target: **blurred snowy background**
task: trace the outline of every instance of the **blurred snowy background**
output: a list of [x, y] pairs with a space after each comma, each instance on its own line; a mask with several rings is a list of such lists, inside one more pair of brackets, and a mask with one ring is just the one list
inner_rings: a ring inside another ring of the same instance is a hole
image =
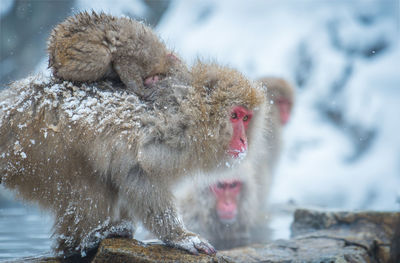
[[[268, 75], [285, 77], [295, 85], [297, 96], [293, 116], [284, 133], [284, 149], [274, 182], [271, 202], [279, 207], [285, 204], [345, 210], [398, 210], [400, 195], [400, 5], [398, 0], [355, 1], [339, 0], [258, 0], [238, 1], [228, 0], [174, 0], [168, 1], [134, 0], [93, 1], [89, 0], [53, 1], [36, 0], [28, 1], [2, 0], [0, 6], [0, 88], [6, 86], [9, 82], [36, 72], [45, 71], [47, 66], [46, 40], [52, 27], [70, 15], [82, 10], [104, 11], [116, 15], [125, 15], [143, 20], [152, 25], [169, 46], [182, 56], [190, 64], [198, 58], [210, 59], [238, 69], [253, 79]], [[51, 243], [48, 239], [51, 226], [51, 218], [33, 208], [13, 202], [10, 194], [0, 187], [0, 259], [23, 256], [48, 251]], [[289, 219], [277, 218], [272, 223], [276, 238], [287, 238], [289, 233]]]

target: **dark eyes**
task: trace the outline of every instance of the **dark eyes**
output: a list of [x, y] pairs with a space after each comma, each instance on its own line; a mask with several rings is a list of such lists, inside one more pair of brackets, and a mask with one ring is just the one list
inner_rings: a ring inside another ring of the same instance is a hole
[[232, 189], [237, 187], [238, 186], [238, 182], [234, 182], [229, 184], [220, 182], [217, 183], [217, 188], [221, 189], [225, 189], [228, 188], [228, 187]]
[[229, 187], [232, 188], [236, 188], [238, 185], [238, 183], [236, 182], [234, 182], [230, 184]]
[[[238, 117], [237, 113], [233, 112], [231, 115], [231, 119], [238, 119]], [[243, 118], [243, 121], [245, 121], [249, 120], [249, 116], [247, 115], [246, 114]]]

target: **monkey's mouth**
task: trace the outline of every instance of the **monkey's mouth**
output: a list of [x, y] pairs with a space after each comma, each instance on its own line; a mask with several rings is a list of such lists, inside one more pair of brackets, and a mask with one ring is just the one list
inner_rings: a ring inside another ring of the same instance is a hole
[[243, 148], [240, 150], [229, 150], [228, 153], [232, 158], [241, 160], [247, 155], [247, 151]]
[[218, 216], [221, 222], [223, 223], [230, 224], [235, 222], [236, 220], [237, 213], [236, 211], [226, 212], [218, 211]]

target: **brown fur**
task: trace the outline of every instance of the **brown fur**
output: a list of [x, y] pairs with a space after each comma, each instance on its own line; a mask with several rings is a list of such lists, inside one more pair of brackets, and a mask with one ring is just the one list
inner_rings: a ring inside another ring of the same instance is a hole
[[52, 69], [55, 77], [70, 81], [92, 82], [107, 78], [114, 78], [119, 77], [126, 87], [142, 97], [149, 97], [153, 91], [153, 85], [144, 87], [144, 79], [154, 76], [163, 77], [175, 74], [176, 70], [184, 70], [185, 66], [177, 57], [170, 52], [152, 30], [144, 24], [125, 17], [118, 18], [102, 13], [101, 14], [82, 12], [68, 19], [54, 28], [49, 39], [48, 49], [49, 53], [49, 65]]
[[[7, 188], [14, 189], [23, 200], [36, 201], [44, 208], [51, 210], [55, 215], [54, 233], [57, 240], [56, 250], [67, 255], [79, 252], [84, 253], [106, 236], [131, 235], [134, 229], [134, 223], [140, 221], [154, 234], [168, 244], [185, 249], [193, 253], [199, 250], [212, 253], [211, 246], [196, 235], [186, 230], [178, 216], [170, 189], [178, 179], [198, 170], [209, 173], [226, 169], [225, 162], [235, 162], [226, 153], [232, 132], [229, 117], [231, 108], [237, 104], [255, 111], [255, 117], [263, 118], [264, 98], [259, 88], [236, 71], [212, 64], [208, 65], [198, 62], [189, 75], [183, 72], [157, 82], [156, 93], [152, 101], [142, 100], [133, 93], [126, 93], [123, 88], [110, 81], [103, 81], [92, 84], [76, 84], [56, 79], [40, 79], [33, 77], [14, 83], [0, 94], [0, 177]], [[249, 143], [258, 132], [255, 121], [250, 128]]]
[[208, 184], [194, 188], [186, 182], [178, 189], [177, 194], [184, 221], [188, 227], [206, 238], [219, 249], [228, 249], [253, 243], [266, 242], [270, 237], [270, 231], [268, 227], [268, 197], [275, 167], [279, 157], [281, 144], [281, 135], [282, 131], [277, 100], [281, 98], [287, 98], [293, 105], [294, 92], [291, 86], [285, 80], [278, 78], [261, 78], [266, 98], [267, 103], [271, 106], [265, 109], [265, 119], [256, 121], [263, 131], [263, 137], [253, 140], [249, 148], [250, 153], [246, 161], [239, 166], [225, 173], [224, 177], [231, 179], [238, 179], [242, 181], [242, 190], [238, 199], [238, 215], [235, 222], [228, 224], [221, 222], [217, 215], [215, 198], [210, 189]]

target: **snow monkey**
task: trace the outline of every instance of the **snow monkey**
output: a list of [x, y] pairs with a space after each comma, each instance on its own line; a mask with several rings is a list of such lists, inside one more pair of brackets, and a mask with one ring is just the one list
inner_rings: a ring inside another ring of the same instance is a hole
[[49, 53], [49, 65], [52, 69], [55, 76], [64, 80], [86, 82], [95, 81], [106, 78], [119, 78], [127, 88], [143, 98], [151, 96], [156, 81], [163, 77], [173, 74], [177, 70], [182, 70], [185, 66], [178, 57], [168, 50], [165, 45], [150, 28], [142, 23], [125, 17], [119, 18], [104, 14], [82, 12], [70, 17], [54, 28], [49, 39], [48, 49]]
[[225, 172], [226, 179], [210, 184], [199, 187], [194, 190], [185, 183], [184, 187], [178, 189], [177, 194], [184, 221], [188, 227], [205, 237], [219, 249], [226, 249], [258, 242], [266, 242], [269, 238], [269, 231], [266, 218], [268, 214], [267, 200], [273, 174], [279, 156], [281, 141], [281, 129], [289, 119], [293, 103], [293, 90], [289, 83], [279, 78], [264, 78], [260, 80], [264, 86], [267, 102], [271, 106], [266, 111], [263, 134], [263, 138], [244, 162], [240, 164], [237, 169]]
[[180, 248], [195, 254], [200, 252], [212, 254], [216, 251], [206, 240], [186, 229], [177, 211], [171, 189], [179, 179], [199, 171], [205, 174], [216, 175], [227, 169], [231, 169], [258, 145], [262, 137], [259, 123], [263, 123], [265, 100], [260, 84], [250, 81], [236, 70], [214, 64], [197, 63], [188, 71], [155, 81], [157, 88], [152, 101], [145, 100], [133, 92], [127, 91], [121, 82], [109, 80], [87, 83], [70, 82], [51, 77], [34, 76], [14, 83], [0, 92], [0, 176], [5, 187], [13, 190], [24, 200], [38, 202], [40, 206], [53, 212], [55, 216], [54, 235], [56, 239], [55, 251], [67, 256], [79, 253], [83, 256], [105, 238], [111, 236], [132, 236], [136, 222], [140, 221], [151, 232], [168, 245]]
[[267, 95], [267, 103], [272, 105], [271, 111], [267, 116], [269, 125], [267, 129], [268, 156], [267, 160], [270, 171], [273, 172], [279, 159], [282, 144], [281, 139], [282, 133], [282, 129], [287, 124], [290, 119], [295, 99], [295, 93], [291, 84], [283, 78], [275, 77], [265, 77], [258, 80], [266, 87]]

